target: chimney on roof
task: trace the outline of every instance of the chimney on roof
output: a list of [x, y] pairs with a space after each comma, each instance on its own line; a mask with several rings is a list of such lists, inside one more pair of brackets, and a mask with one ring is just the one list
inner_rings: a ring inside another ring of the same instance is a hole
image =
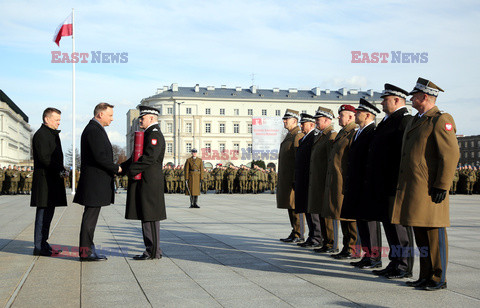
[[320, 87], [316, 87], [312, 89], [312, 91], [316, 96], [320, 96], [321, 95], [321, 91]]
[[341, 88], [337, 91], [343, 96], [347, 95], [348, 92], [346, 88], [344, 87], [345, 88]]
[[199, 84], [196, 84], [194, 88], [195, 93], [196, 92], [199, 92]]
[[273, 88], [272, 92], [273, 91], [275, 93], [279, 93], [279, 88]]
[[172, 92], [177, 92], [178, 90], [178, 83], [172, 83], [171, 88]]
[[369, 89], [368, 91], [367, 89], [367, 94], [372, 97], [373, 97], [374, 93], [373, 89]]
[[207, 86], [207, 90], [210, 91], [214, 91], [215, 89], [215, 87], [213, 86]]
[[326, 89], [325, 92], [326, 94], [330, 94], [330, 89]]
[[289, 93], [298, 93], [298, 90], [295, 88], [289, 88], [288, 92], [289, 90]]
[[255, 94], [257, 91], [257, 87], [254, 85], [253, 85], [250, 87], [251, 93]]
[[163, 86], [163, 91], [168, 91], [168, 86]]
[[156, 94], [160, 94], [163, 93], [163, 88], [157, 88]]
[[225, 85], [221, 85], [221, 89], [226, 89], [228, 87]]
[[236, 92], [241, 92], [242, 91], [242, 87], [238, 87], [238, 86], [235, 88]]

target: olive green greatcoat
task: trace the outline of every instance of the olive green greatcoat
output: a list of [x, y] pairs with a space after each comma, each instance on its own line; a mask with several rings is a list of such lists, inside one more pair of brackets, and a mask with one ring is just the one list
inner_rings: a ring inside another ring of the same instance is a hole
[[280, 147], [278, 158], [278, 178], [276, 199], [277, 201], [277, 208], [288, 209], [295, 209], [295, 202], [293, 185], [294, 181], [295, 155], [296, 150], [299, 144], [299, 141], [304, 135], [298, 126], [288, 132]]
[[424, 114], [421, 118], [414, 116], [407, 126], [403, 138], [402, 155], [396, 196], [392, 216], [392, 223], [408, 226], [427, 227], [450, 227], [449, 212], [449, 198], [447, 193], [445, 200], [438, 204], [433, 203], [428, 191], [433, 187], [448, 191], [451, 185], [459, 158], [459, 148], [456, 136], [456, 127], [452, 116], [447, 113], [442, 113], [436, 106]]
[[[353, 122], [342, 128], [335, 138], [332, 143], [328, 162], [325, 185], [324, 200], [321, 211], [321, 216], [325, 218], [340, 219], [340, 217], [344, 195], [344, 177], [347, 173], [348, 155], [349, 149], [356, 131], [356, 124]], [[341, 219], [347, 221], [355, 221], [353, 220]]]
[[320, 214], [324, 200], [325, 186], [328, 163], [329, 156], [332, 146], [334, 140], [338, 133], [333, 128], [333, 126], [329, 126], [315, 136], [311, 154], [310, 165], [308, 199], [308, 207], [307, 212], [309, 213]]
[[203, 177], [204, 169], [204, 165], [202, 159], [190, 157], [186, 161], [184, 167], [185, 179], [187, 180], [189, 189], [185, 189], [185, 194], [189, 196], [189, 191], [192, 196], [199, 196], [201, 193], [201, 181]]

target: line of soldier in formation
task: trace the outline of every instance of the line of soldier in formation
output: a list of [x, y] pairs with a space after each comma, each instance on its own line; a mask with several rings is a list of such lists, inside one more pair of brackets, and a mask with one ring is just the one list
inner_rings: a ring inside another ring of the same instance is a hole
[[463, 166], [456, 169], [455, 172], [451, 188], [450, 189], [450, 194], [464, 193], [465, 194], [471, 195], [474, 193], [480, 193], [480, 168], [474, 167], [467, 165], [468, 166]]
[[[381, 97], [381, 104], [386, 116], [375, 126], [375, 118], [381, 111], [362, 97], [357, 108], [350, 105], [342, 105], [338, 111], [338, 119], [341, 130], [337, 133], [331, 124], [335, 116], [332, 110], [320, 106], [314, 116], [288, 109], [283, 117], [284, 125], [288, 132], [280, 147], [278, 169], [277, 208], [287, 209], [292, 229], [289, 236], [279, 240], [289, 243], [295, 243], [302, 247], [314, 248], [314, 253], [330, 253], [334, 259], [360, 259], [349, 264], [362, 269], [373, 269], [373, 274], [390, 279], [412, 278], [413, 259], [419, 255], [420, 271], [418, 280], [405, 282], [408, 286], [432, 291], [446, 288], [446, 271], [448, 260], [448, 244], [446, 227], [450, 226], [449, 211], [449, 193], [459, 158], [459, 149], [454, 121], [451, 115], [440, 110], [435, 105], [438, 94], [444, 91], [429, 80], [419, 78], [411, 93], [387, 83]], [[418, 113], [414, 116], [410, 115], [406, 107], [407, 96]], [[381, 242], [381, 228], [382, 223], [388, 244], [384, 251]], [[389, 264], [382, 270], [382, 254], [388, 250]], [[343, 235], [343, 248], [339, 251], [338, 223]], [[304, 240], [304, 220], [308, 224], [308, 238]], [[413, 247], [413, 236], [418, 248]]]
[[31, 167], [20, 167], [9, 165], [6, 167], [0, 168], [0, 195], [6, 195], [29, 194], [31, 193], [33, 176], [33, 172]]
[[[254, 193], [252, 194], [267, 192], [274, 194], [277, 182], [277, 174], [273, 168], [264, 169], [256, 165], [252, 169], [242, 164], [239, 168], [231, 164], [228, 167], [218, 163], [212, 170], [205, 168], [202, 173], [202, 178], [200, 184], [202, 193], [206, 194], [210, 190], [214, 190], [216, 194], [227, 193], [225, 194], [240, 193]], [[170, 194], [174, 193], [178, 193], [182, 194], [186, 193], [186, 181], [184, 167], [185, 166], [181, 165], [174, 167], [170, 165], [165, 165], [163, 171], [165, 182], [165, 192]], [[117, 187], [121, 187], [126, 188], [128, 184], [128, 178], [124, 177], [117, 177]]]

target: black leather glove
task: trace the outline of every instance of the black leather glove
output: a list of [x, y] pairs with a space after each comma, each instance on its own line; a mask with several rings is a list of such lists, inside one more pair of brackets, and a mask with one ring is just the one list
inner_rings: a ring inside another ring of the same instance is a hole
[[445, 199], [447, 191], [442, 189], [437, 189], [439, 188], [432, 187], [430, 190], [429, 194], [431, 197], [433, 202], [438, 204], [439, 203], [440, 203]]

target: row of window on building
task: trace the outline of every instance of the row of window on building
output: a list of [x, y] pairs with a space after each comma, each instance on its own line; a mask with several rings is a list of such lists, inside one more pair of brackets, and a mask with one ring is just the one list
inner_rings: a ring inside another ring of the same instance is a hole
[[[469, 154], [470, 154], [470, 158], [475, 158], [475, 152], [471, 151], [473, 152], [463, 152], [463, 157], [465, 158], [469, 158]], [[480, 151], [478, 151], [476, 157], [479, 158], [480, 158]]]
[[[185, 114], [187, 115], [191, 115], [192, 113], [192, 107], [186, 107], [185, 110]], [[233, 116], [240, 116], [240, 109], [233, 109]], [[171, 107], [167, 107], [167, 114], [172, 116], [173, 112], [173, 106]], [[212, 111], [211, 108], [205, 108], [205, 115], [212, 115]], [[227, 115], [226, 113], [226, 109], [224, 108], [220, 108], [219, 111], [219, 115]], [[268, 110], [266, 109], [262, 109], [261, 112], [261, 116], [268, 116]], [[247, 109], [247, 115], [249, 116], [253, 116], [254, 114], [254, 110], [252, 109]], [[276, 111], [275, 109], [275, 116], [281, 116], [281, 110], [277, 109]], [[302, 113], [307, 113], [307, 111], [302, 109]]]
[[[184, 133], [192, 133], [193, 131], [193, 123], [191, 122], [186, 122], [185, 124], [185, 128]], [[218, 133], [224, 134], [227, 133], [226, 128], [226, 124], [224, 123], [219, 123], [218, 129]], [[204, 129], [204, 133], [212, 133], [212, 124], [210, 123], [205, 123]], [[166, 133], [173, 133], [173, 123], [167, 121], [166, 126]], [[240, 132], [240, 123], [234, 123], [233, 126], [233, 133], [235, 134], [239, 134]], [[252, 132], [252, 123], [247, 123], [247, 133], [251, 134]]]
[[[473, 141], [467, 142], [469, 141], [459, 141], [459, 146], [460, 148], [464, 147], [462, 148], [467, 148], [469, 147], [469, 143], [470, 143], [470, 147], [475, 147], [475, 141], [471, 140]], [[480, 147], [480, 140], [478, 141], [477, 142], [477, 147]], [[463, 147], [462, 145], [463, 143]]]
[[[240, 143], [233, 143], [233, 153], [238, 154], [239, 154], [240, 150]], [[188, 142], [186, 143], [185, 144], [185, 151], [189, 154], [192, 149], [193, 148], [192, 143]], [[166, 148], [166, 152], [170, 154], [173, 153], [173, 143], [167, 143]], [[204, 147], [206, 153], [211, 153], [212, 150], [211, 143], [206, 143], [205, 142]], [[219, 151], [220, 153], [224, 153], [227, 151], [225, 143], [219, 143]], [[252, 144], [248, 144], [247, 147], [247, 152], [251, 154], [252, 148]]]

